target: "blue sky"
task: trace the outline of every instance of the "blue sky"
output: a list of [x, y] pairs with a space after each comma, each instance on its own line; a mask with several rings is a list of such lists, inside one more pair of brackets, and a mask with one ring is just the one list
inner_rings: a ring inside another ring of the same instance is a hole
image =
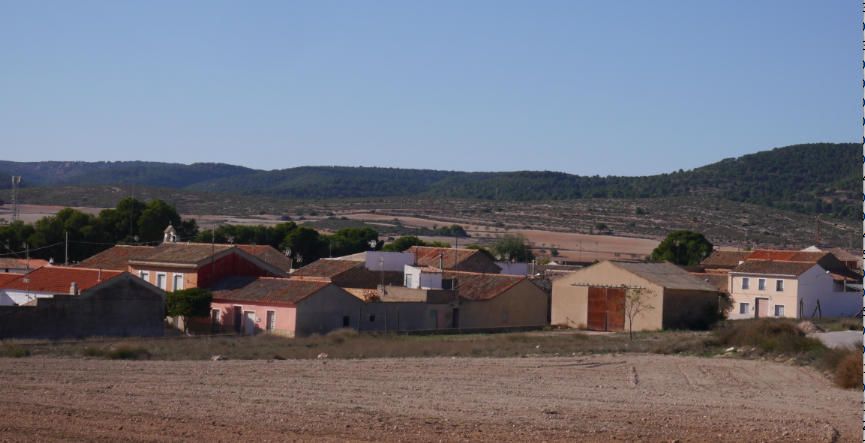
[[10, 160], [147, 160], [181, 162], [225, 162], [269, 170], [304, 165], [356, 165], [471, 170], [553, 170], [590, 175], [641, 175], [691, 168], [729, 157], [795, 143], [857, 141], [860, 133], [861, 7], [858, 1], [517, 1], [134, 1], [0, 1], [0, 158]]

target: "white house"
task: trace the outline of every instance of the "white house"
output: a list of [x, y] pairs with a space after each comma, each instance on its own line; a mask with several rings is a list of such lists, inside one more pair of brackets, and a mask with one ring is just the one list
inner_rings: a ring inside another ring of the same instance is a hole
[[856, 315], [862, 309], [862, 297], [858, 289], [861, 285], [847, 277], [828, 271], [815, 262], [778, 261], [770, 260], [747, 260], [730, 271], [729, 276], [729, 288], [733, 306], [728, 318], [733, 319], [762, 318], [766, 317], [785, 318], [836, 317]]
[[428, 266], [418, 266], [404, 265], [404, 287], [418, 289], [443, 289], [443, 271], [437, 268]]

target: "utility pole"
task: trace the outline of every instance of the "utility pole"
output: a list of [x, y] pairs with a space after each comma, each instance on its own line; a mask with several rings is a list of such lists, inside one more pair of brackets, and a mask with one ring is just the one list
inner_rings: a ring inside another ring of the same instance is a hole
[[12, 184], [12, 222], [17, 221], [19, 217], [18, 200], [18, 188], [21, 181], [21, 176], [11, 176]]
[[30, 263], [29, 248], [29, 244], [25, 242], [24, 244], [25, 248], [26, 266], [26, 270], [29, 271], [30, 267], [29, 268]]
[[65, 231], [65, 265], [68, 266], [69, 262], [68, 258], [69, 256], [68, 236], [68, 231]]

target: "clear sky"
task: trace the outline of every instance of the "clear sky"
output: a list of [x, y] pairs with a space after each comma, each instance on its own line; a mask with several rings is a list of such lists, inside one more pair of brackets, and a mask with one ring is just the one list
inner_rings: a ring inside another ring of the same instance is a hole
[[861, 118], [861, 4], [857, 1], [499, 1], [214, 1], [60, 1], [0, 0], [0, 159], [23, 161], [48, 160], [146, 160], [184, 162], [225, 162], [269, 170], [304, 165], [356, 165], [471, 170], [553, 170], [592, 175], [642, 175], [695, 167], [724, 158], [795, 143], [859, 141]]

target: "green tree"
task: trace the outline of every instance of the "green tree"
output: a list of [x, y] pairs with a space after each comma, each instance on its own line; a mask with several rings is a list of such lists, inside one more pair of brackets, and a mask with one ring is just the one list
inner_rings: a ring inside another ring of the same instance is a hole
[[522, 262], [526, 262], [531, 261], [534, 257], [526, 240], [522, 235], [515, 235], [507, 234], [496, 241], [492, 248], [492, 252], [495, 256], [505, 260], [510, 260]]
[[683, 230], [671, 232], [653, 251], [650, 258], [652, 261], [659, 262], [667, 261], [679, 265], [688, 266], [697, 265], [712, 252], [713, 246], [701, 233]]
[[212, 293], [206, 289], [200, 288], [191, 288], [167, 293], [166, 306], [167, 315], [173, 317], [181, 317], [183, 320], [184, 332], [188, 333], [189, 327], [189, 323], [192, 318], [209, 317], [212, 300]]
[[365, 251], [370, 249], [370, 242], [374, 240], [378, 241], [379, 234], [376, 230], [367, 227], [361, 228], [346, 228], [340, 229], [332, 235], [325, 238], [325, 240], [328, 244], [331, 254], [335, 256], [340, 256]]
[[141, 241], [157, 241], [162, 239], [165, 228], [171, 223], [176, 228], [181, 226], [181, 220], [179, 215], [174, 207], [163, 201], [156, 199], [147, 203], [138, 220], [138, 226], [139, 236]]

